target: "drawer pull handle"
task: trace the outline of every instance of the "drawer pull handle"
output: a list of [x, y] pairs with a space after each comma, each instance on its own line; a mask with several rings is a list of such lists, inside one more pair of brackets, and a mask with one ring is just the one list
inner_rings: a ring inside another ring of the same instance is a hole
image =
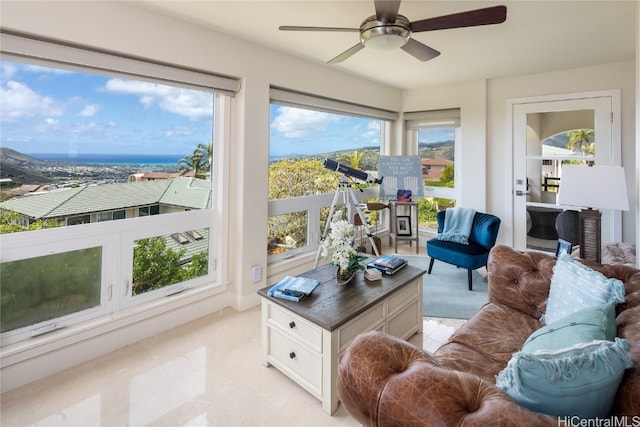
[[290, 352], [289, 355], [290, 358], [293, 359], [297, 356], [296, 355], [295, 352]]
[[294, 329], [296, 325], [294, 321], [292, 321], [289, 323], [289, 327], [293, 329], [293, 327]]

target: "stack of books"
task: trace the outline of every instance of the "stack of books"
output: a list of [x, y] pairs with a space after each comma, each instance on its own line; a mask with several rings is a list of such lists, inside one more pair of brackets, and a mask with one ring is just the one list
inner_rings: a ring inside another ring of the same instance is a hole
[[274, 297], [298, 302], [303, 298], [311, 294], [316, 287], [320, 284], [319, 280], [301, 277], [287, 276], [268, 290], [267, 294]]
[[368, 268], [369, 267], [375, 268], [379, 270], [383, 273], [388, 275], [392, 275], [407, 265], [409, 262], [405, 259], [390, 255], [383, 255], [378, 258], [372, 262], [368, 264]]
[[366, 280], [373, 281], [380, 280], [382, 279], [382, 275], [381, 271], [376, 268], [367, 268], [364, 273], [364, 276]]

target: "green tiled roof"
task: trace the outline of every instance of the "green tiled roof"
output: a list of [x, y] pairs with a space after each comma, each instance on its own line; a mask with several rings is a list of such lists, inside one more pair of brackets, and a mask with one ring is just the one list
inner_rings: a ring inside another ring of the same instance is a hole
[[201, 209], [210, 207], [210, 193], [211, 186], [209, 181], [199, 179], [182, 177], [169, 180], [170, 184], [158, 202], [162, 204], [187, 207], [194, 209]]
[[17, 197], [1, 203], [0, 207], [37, 219], [62, 217], [143, 206], [154, 204], [165, 204], [193, 209], [202, 209], [210, 206], [210, 182], [204, 180], [187, 177], [180, 177], [172, 179], [99, 185], [56, 191], [40, 194], [33, 194]]

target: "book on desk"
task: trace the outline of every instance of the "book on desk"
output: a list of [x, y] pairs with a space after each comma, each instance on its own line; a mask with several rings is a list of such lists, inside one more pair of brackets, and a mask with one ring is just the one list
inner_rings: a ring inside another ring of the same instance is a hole
[[375, 268], [381, 271], [383, 274], [392, 275], [403, 268], [408, 265], [408, 261], [405, 259], [391, 255], [382, 255], [375, 260], [366, 265], [370, 268]]
[[267, 294], [274, 297], [298, 302], [303, 298], [311, 294], [316, 287], [320, 284], [320, 280], [294, 276], [286, 276], [275, 285], [268, 290]]

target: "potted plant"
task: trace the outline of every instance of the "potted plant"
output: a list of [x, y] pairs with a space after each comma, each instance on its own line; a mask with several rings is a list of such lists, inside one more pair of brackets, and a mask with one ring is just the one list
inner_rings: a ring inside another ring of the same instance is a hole
[[361, 264], [362, 260], [366, 259], [366, 256], [360, 255], [357, 249], [356, 238], [356, 233], [353, 224], [342, 218], [342, 211], [338, 211], [334, 214], [329, 227], [329, 231], [321, 243], [322, 252], [322, 256], [327, 259], [331, 250], [333, 251], [331, 258], [331, 263], [337, 267], [336, 279], [339, 285], [344, 285], [350, 281], [358, 270], [364, 270], [365, 266]]

